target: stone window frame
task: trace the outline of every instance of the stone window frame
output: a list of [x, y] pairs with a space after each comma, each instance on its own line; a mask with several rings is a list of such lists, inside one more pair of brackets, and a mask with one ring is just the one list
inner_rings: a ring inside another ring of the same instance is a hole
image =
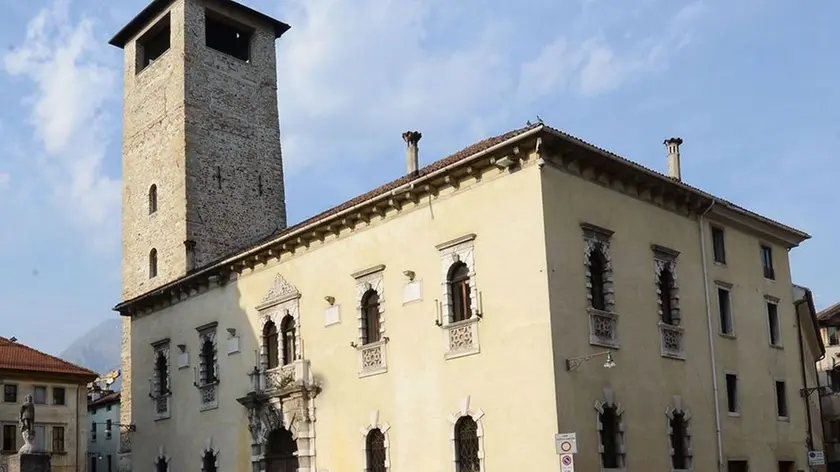
[[148, 212], [150, 216], [156, 213], [158, 209], [158, 188], [156, 183], [152, 183], [150, 186], [147, 194], [148, 198]]
[[[436, 322], [445, 332], [445, 351], [444, 358], [448, 360], [473, 355], [481, 352], [478, 328], [478, 323], [482, 317], [482, 299], [476, 279], [475, 246], [476, 234], [470, 233], [435, 246], [441, 258], [441, 276], [442, 300], [439, 304], [440, 313]], [[459, 262], [464, 264], [468, 269], [470, 296], [470, 316], [465, 320], [453, 322], [453, 309], [450, 303], [451, 298], [449, 276], [451, 268]]]
[[[153, 399], [155, 420], [163, 420], [171, 417], [171, 397], [172, 393], [171, 344], [169, 338], [165, 338], [151, 344], [154, 353], [153, 370], [153, 374], [150, 380], [150, 389], [149, 396]], [[157, 359], [162, 355], [166, 361], [166, 372], [167, 392], [161, 392], [161, 387], [157, 369]]]
[[[359, 378], [386, 373], [388, 369], [386, 345], [390, 339], [386, 336], [386, 330], [384, 278], [385, 265], [381, 264], [351, 274], [355, 281], [355, 289], [357, 321], [357, 341], [350, 343], [358, 352]], [[371, 290], [375, 291], [378, 298], [380, 340], [365, 345], [365, 315], [363, 303], [366, 293]]]
[[[733, 293], [734, 285], [730, 283], [719, 280], [715, 280], [714, 284], [717, 291], [716, 299], [718, 308], [718, 334], [723, 337], [733, 339], [737, 338], [737, 335], [733, 305]], [[730, 327], [730, 332], [728, 333], [724, 332], [721, 323], [722, 322], [720, 310], [720, 298], [719, 291], [723, 290], [727, 292], [729, 298], [728, 302], [729, 308], [728, 319]]]
[[[782, 332], [782, 325], [780, 309], [780, 299], [770, 295], [764, 295], [763, 299], [764, 301], [764, 310], [767, 318], [768, 336], [768, 345], [773, 348], [778, 349], [784, 349], [784, 346]], [[769, 307], [771, 305], [775, 306], [775, 330], [777, 338], [776, 343], [773, 342], [773, 333], [774, 327], [770, 324]]]
[[[602, 472], [622, 472], [626, 471], [627, 457], [625, 432], [624, 409], [621, 403], [615, 402], [614, 392], [608, 387], [603, 389], [604, 400], [595, 400], [594, 407], [596, 414], [596, 426], [599, 469]], [[601, 416], [604, 411], [604, 406], [609, 406], [614, 407], [618, 418], [617, 432], [618, 434], [617, 442], [618, 450], [617, 456], [621, 466], [618, 468], [604, 468], [602, 456], [604, 452], [601, 437], [601, 433], [603, 429], [603, 425], [601, 421]]]
[[[657, 302], [658, 322], [660, 333], [661, 356], [672, 359], [685, 360], [684, 328], [681, 322], [681, 314], [679, 288], [679, 282], [677, 270], [677, 262], [680, 252], [660, 245], [651, 244], [654, 260], [654, 281], [656, 290]], [[672, 277], [671, 298], [671, 324], [665, 323], [664, 318], [663, 305], [661, 296], [660, 281], [662, 274], [667, 269]]]
[[[195, 381], [195, 385], [198, 389], [200, 394], [199, 411], [205, 411], [218, 408], [218, 387], [220, 383], [219, 362], [218, 363], [219, 353], [218, 339], [217, 332], [218, 322], [212, 322], [195, 328], [199, 335], [199, 348], [198, 363]], [[213, 366], [215, 377], [213, 382], [207, 383], [204, 378], [205, 374], [206, 360], [203, 354], [203, 346], [209, 340], [212, 344], [214, 349]]]
[[[691, 414], [690, 410], [683, 407], [681, 396], [677, 395], [672, 397], [673, 408], [669, 407], [664, 411], [667, 418], [669, 456], [671, 457], [671, 472], [688, 472], [693, 470], [693, 452], [691, 426]], [[688, 467], [684, 469], [673, 469], [673, 457], [674, 451], [671, 445], [672, 441], [671, 437], [673, 433], [670, 422], [674, 417], [674, 413], [682, 413], [686, 426], [685, 430], [686, 440], [686, 458]]]
[[[280, 370], [291, 365], [302, 358], [302, 350], [300, 304], [301, 294], [295, 285], [288, 282], [279, 272], [275, 276], [269, 289], [256, 308], [258, 313], [260, 333], [259, 337], [260, 351], [259, 368], [262, 373], [268, 372], [268, 348], [265, 344], [264, 330], [266, 325], [270, 320], [276, 326], [278, 334], [276, 347], [278, 354], [278, 366], [270, 371]], [[287, 315], [293, 319], [295, 332], [294, 353], [294, 358], [287, 363], [283, 347], [282, 322]]]
[[[153, 464], [155, 472], [157, 472], [157, 467], [160, 461], [164, 461], [166, 464], [166, 471], [169, 472], [170, 468], [170, 464], [171, 458], [170, 456], [164, 453], [164, 446], [159, 446], [158, 451], [158, 455], [156, 456]], [[202, 466], [203, 468], [203, 463]]]
[[201, 451], [200, 458], [201, 462], [200, 463], [201, 471], [205, 472], [204, 465], [204, 461], [207, 454], [212, 454], [215, 461], [214, 465], [217, 472], [219, 471], [219, 450], [214, 444], [212, 437], [207, 440], [205, 445]]
[[484, 429], [482, 420], [486, 413], [481, 409], [471, 410], [471, 396], [467, 396], [462, 400], [460, 409], [450, 414], [448, 418], [450, 423], [449, 432], [449, 436], [451, 445], [452, 463], [452, 472], [459, 472], [457, 463], [458, 455], [456, 435], [456, 427], [458, 420], [464, 417], [471, 417], [476, 424], [477, 429], [476, 434], [478, 441], [478, 455], [480, 468], [480, 472], [485, 472], [485, 462]]
[[[589, 344], [618, 349], [620, 345], [618, 333], [618, 315], [615, 311], [614, 281], [610, 247], [613, 231], [590, 223], [582, 222], [580, 226], [584, 240], [584, 262], [586, 309], [589, 316], [590, 338]], [[604, 300], [605, 310], [596, 309], [593, 305], [591, 290], [593, 285], [591, 267], [591, 258], [594, 251], [599, 251], [604, 258], [605, 264], [603, 275]]]
[[363, 465], [362, 472], [368, 472], [367, 453], [367, 442], [368, 436], [371, 431], [377, 429], [381, 432], [384, 438], [385, 458], [385, 467], [386, 471], [390, 471], [391, 467], [390, 458], [390, 441], [389, 432], [391, 428], [390, 424], [388, 422], [380, 423], [380, 412], [377, 410], [370, 412], [370, 421], [359, 430], [362, 437]]

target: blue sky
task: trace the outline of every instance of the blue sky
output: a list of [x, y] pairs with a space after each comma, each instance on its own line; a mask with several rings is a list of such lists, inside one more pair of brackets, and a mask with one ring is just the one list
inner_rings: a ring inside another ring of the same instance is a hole
[[[400, 0], [243, 0], [247, 4], [293, 25], [277, 44], [280, 111], [290, 223], [295, 222], [400, 175], [404, 169], [402, 131], [421, 130], [421, 164], [428, 163], [484, 137], [524, 125], [538, 115], [551, 125], [655, 169], [667, 169], [662, 139], [682, 136], [683, 177], [686, 182], [813, 234], [813, 239], [791, 253], [795, 281], [813, 288], [819, 309], [840, 298], [837, 249], [838, 209], [834, 195], [840, 163], [834, 154], [840, 144], [840, 62], [838, 58], [840, 3], [786, 0], [692, 1], [656, 0], [615, 1], [601, 0]], [[120, 243], [119, 213], [122, 51], [106, 44], [110, 37], [149, 0], [0, 0], [0, 187], [0, 333], [55, 354], [97, 323], [117, 315], [109, 309], [119, 301]]]

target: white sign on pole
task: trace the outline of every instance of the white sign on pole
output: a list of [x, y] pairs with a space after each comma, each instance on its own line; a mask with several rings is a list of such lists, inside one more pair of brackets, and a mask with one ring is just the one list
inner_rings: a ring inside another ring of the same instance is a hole
[[574, 472], [574, 460], [572, 454], [561, 454], [561, 472]]
[[577, 453], [576, 433], [564, 433], [560, 434], [555, 435], [556, 450], [557, 454], [563, 455], [564, 454], [573, 454]]
[[808, 466], [816, 466], [825, 465], [825, 459], [823, 451], [808, 451]]

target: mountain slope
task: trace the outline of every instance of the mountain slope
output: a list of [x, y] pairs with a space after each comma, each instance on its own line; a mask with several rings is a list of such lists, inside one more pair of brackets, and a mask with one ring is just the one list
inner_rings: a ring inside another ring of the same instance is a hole
[[[76, 340], [60, 354], [61, 358], [88, 368], [102, 375], [113, 369], [121, 367], [121, 318], [111, 318], [98, 325]], [[119, 388], [118, 382], [113, 388]]]

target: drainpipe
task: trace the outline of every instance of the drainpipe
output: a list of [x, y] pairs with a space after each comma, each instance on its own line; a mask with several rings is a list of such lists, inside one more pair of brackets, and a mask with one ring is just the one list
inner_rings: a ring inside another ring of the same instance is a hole
[[[806, 393], [808, 387], [805, 366], [805, 360], [801, 326], [801, 320], [799, 320], [799, 314], [797, 308], [798, 345], [803, 386]], [[810, 397], [810, 393], [816, 393], [819, 395], [818, 389], [816, 392], [810, 392], [803, 396], [805, 403], [807, 423], [806, 445], [808, 450], [813, 450], [813, 439], [812, 434], [813, 426], [811, 418]]]
[[717, 447], [718, 471], [723, 472], [724, 468], [723, 459], [722, 432], [720, 414], [720, 406], [715, 347], [715, 343], [711, 307], [705, 238], [705, 221], [706, 216], [712, 209], [717, 202], [714, 198], [711, 204], [701, 215], [699, 219], [699, 224], [703, 278], [707, 320], [708, 324], [708, 337], [710, 353], [713, 393], [715, 412], [716, 437]]

